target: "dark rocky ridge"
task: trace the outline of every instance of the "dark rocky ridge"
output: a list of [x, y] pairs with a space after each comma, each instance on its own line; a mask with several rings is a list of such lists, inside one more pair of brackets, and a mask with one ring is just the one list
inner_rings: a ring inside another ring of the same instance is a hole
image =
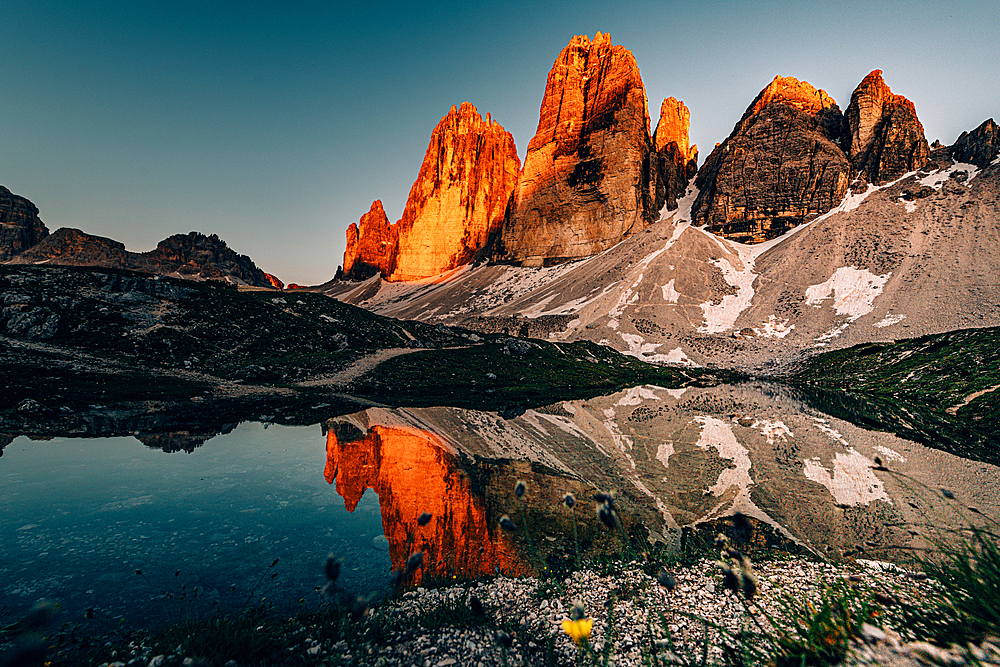
[[207, 236], [197, 232], [173, 235], [160, 242], [155, 249], [144, 253], [136, 253], [126, 250], [124, 244], [107, 238], [89, 234], [73, 228], [61, 228], [30, 248], [8, 260], [9, 264], [37, 264], [98, 267], [133, 270], [156, 274], [164, 274], [191, 279], [232, 280], [236, 283], [260, 287], [271, 287], [275, 284], [247, 256], [236, 253], [216, 235]]
[[1000, 156], [1000, 129], [991, 117], [974, 130], [970, 132], [963, 132], [951, 148], [952, 157], [959, 162], [971, 163], [980, 168], [985, 168]]
[[39, 219], [37, 206], [25, 198], [12, 193], [6, 188], [0, 185], [0, 261], [5, 261], [23, 252], [43, 240], [49, 233], [43, 222]]

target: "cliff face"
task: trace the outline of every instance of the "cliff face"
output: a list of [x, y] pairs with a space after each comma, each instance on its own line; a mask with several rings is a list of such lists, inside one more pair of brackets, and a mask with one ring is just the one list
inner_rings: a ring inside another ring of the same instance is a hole
[[537, 130], [529, 144], [522, 173], [512, 195], [498, 244], [492, 253], [496, 259], [535, 266], [588, 256], [605, 250], [657, 218], [663, 202], [658, 164], [651, 164], [652, 145], [646, 95], [633, 54], [621, 46], [612, 44], [609, 36], [598, 32], [593, 41], [584, 36], [574, 37], [555, 62], [548, 77]]
[[497, 234], [520, 169], [520, 163], [512, 135], [487, 115], [484, 120], [472, 104], [463, 103], [460, 108], [453, 107], [435, 128], [417, 178], [412, 187], [401, 220], [393, 226], [389, 223], [380, 201], [376, 201], [358, 225], [350, 225], [341, 278], [364, 280], [380, 272], [389, 281], [415, 280], [435, 276], [468, 263], [486, 246], [489, 238]]
[[864, 78], [852, 95], [851, 101], [845, 113], [845, 143], [849, 139], [848, 155], [855, 173], [869, 182], [879, 184], [893, 180], [926, 164], [930, 153], [922, 125], [918, 119], [913, 103], [901, 95], [894, 95], [883, 80], [881, 70], [874, 70]]
[[416, 181], [412, 187], [401, 219], [398, 223], [398, 250], [394, 270], [386, 278], [391, 281], [414, 280], [437, 275], [470, 262], [502, 224], [506, 206], [520, 170], [520, 162], [512, 135], [487, 115], [485, 121], [471, 103], [463, 103], [459, 109], [453, 107], [434, 130]]
[[963, 132], [951, 148], [952, 157], [957, 161], [974, 164], [981, 169], [989, 165], [1000, 156], [1000, 129], [992, 118], [985, 121], [972, 132]]
[[38, 217], [38, 210], [33, 203], [26, 199], [10, 192], [7, 188], [0, 186], [0, 261], [5, 261], [23, 252], [43, 240], [49, 233], [47, 228]]
[[354, 280], [364, 280], [379, 273], [386, 275], [390, 274], [394, 268], [397, 249], [397, 229], [389, 223], [380, 200], [374, 200], [368, 213], [362, 216], [359, 223], [352, 223], [347, 230], [347, 243], [344, 257], [342, 277]]
[[693, 224], [706, 225], [710, 231], [741, 242], [754, 243], [771, 239], [831, 209], [840, 202], [848, 187], [852, 166], [838, 144], [843, 124], [842, 115], [834, 100], [823, 91], [792, 78], [776, 77], [751, 104], [729, 138], [715, 148], [697, 175], [696, 184], [700, 191], [692, 211]]

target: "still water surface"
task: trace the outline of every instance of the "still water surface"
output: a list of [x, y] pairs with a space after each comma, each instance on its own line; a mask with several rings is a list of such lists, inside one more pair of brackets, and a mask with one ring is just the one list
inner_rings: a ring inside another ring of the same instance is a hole
[[[181, 605], [173, 595], [185, 594], [184, 615], [240, 610], [250, 596], [252, 605], [265, 598], [279, 608], [320, 599], [314, 588], [323, 585], [322, 562], [330, 551], [344, 557], [344, 581], [355, 590], [384, 589], [391, 573], [377, 494], [366, 491], [351, 514], [324, 476], [326, 453], [320, 426], [290, 427], [243, 424], [231, 433], [215, 437], [191, 453], [154, 451], [130, 437], [31, 441], [21, 436], [4, 449], [0, 464], [0, 624], [11, 622], [41, 597], [60, 602], [63, 621], [78, 619], [90, 607], [97, 617], [144, 627], [177, 617]], [[274, 558], [280, 563], [267, 571]]]

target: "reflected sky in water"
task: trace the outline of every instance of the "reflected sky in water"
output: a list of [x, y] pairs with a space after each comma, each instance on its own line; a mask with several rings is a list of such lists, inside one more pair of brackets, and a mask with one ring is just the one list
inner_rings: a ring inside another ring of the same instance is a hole
[[320, 599], [313, 589], [323, 584], [322, 563], [330, 551], [344, 557], [344, 583], [357, 591], [384, 590], [390, 571], [378, 500], [372, 490], [365, 493], [352, 514], [322, 476], [327, 457], [321, 427], [287, 427], [244, 424], [230, 434], [218, 436], [190, 453], [166, 453], [143, 446], [133, 438], [57, 439], [36, 442], [20, 437], [5, 448], [0, 462], [0, 550], [5, 556], [0, 566], [0, 622], [9, 623], [42, 596], [62, 603], [62, 621], [77, 619], [90, 606], [100, 618], [125, 616], [127, 624], [145, 626], [178, 617], [177, 596], [186, 585], [185, 613], [208, 614], [221, 606], [230, 611], [238, 610], [275, 557], [281, 559], [251, 599], [257, 603], [262, 597], [279, 606]]

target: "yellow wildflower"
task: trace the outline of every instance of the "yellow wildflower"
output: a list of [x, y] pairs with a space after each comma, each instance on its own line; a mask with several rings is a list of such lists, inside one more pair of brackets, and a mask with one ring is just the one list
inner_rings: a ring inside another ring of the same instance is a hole
[[584, 618], [579, 620], [564, 619], [562, 622], [562, 628], [577, 644], [581, 644], [583, 641], [588, 640], [592, 630], [593, 622], [592, 618]]

